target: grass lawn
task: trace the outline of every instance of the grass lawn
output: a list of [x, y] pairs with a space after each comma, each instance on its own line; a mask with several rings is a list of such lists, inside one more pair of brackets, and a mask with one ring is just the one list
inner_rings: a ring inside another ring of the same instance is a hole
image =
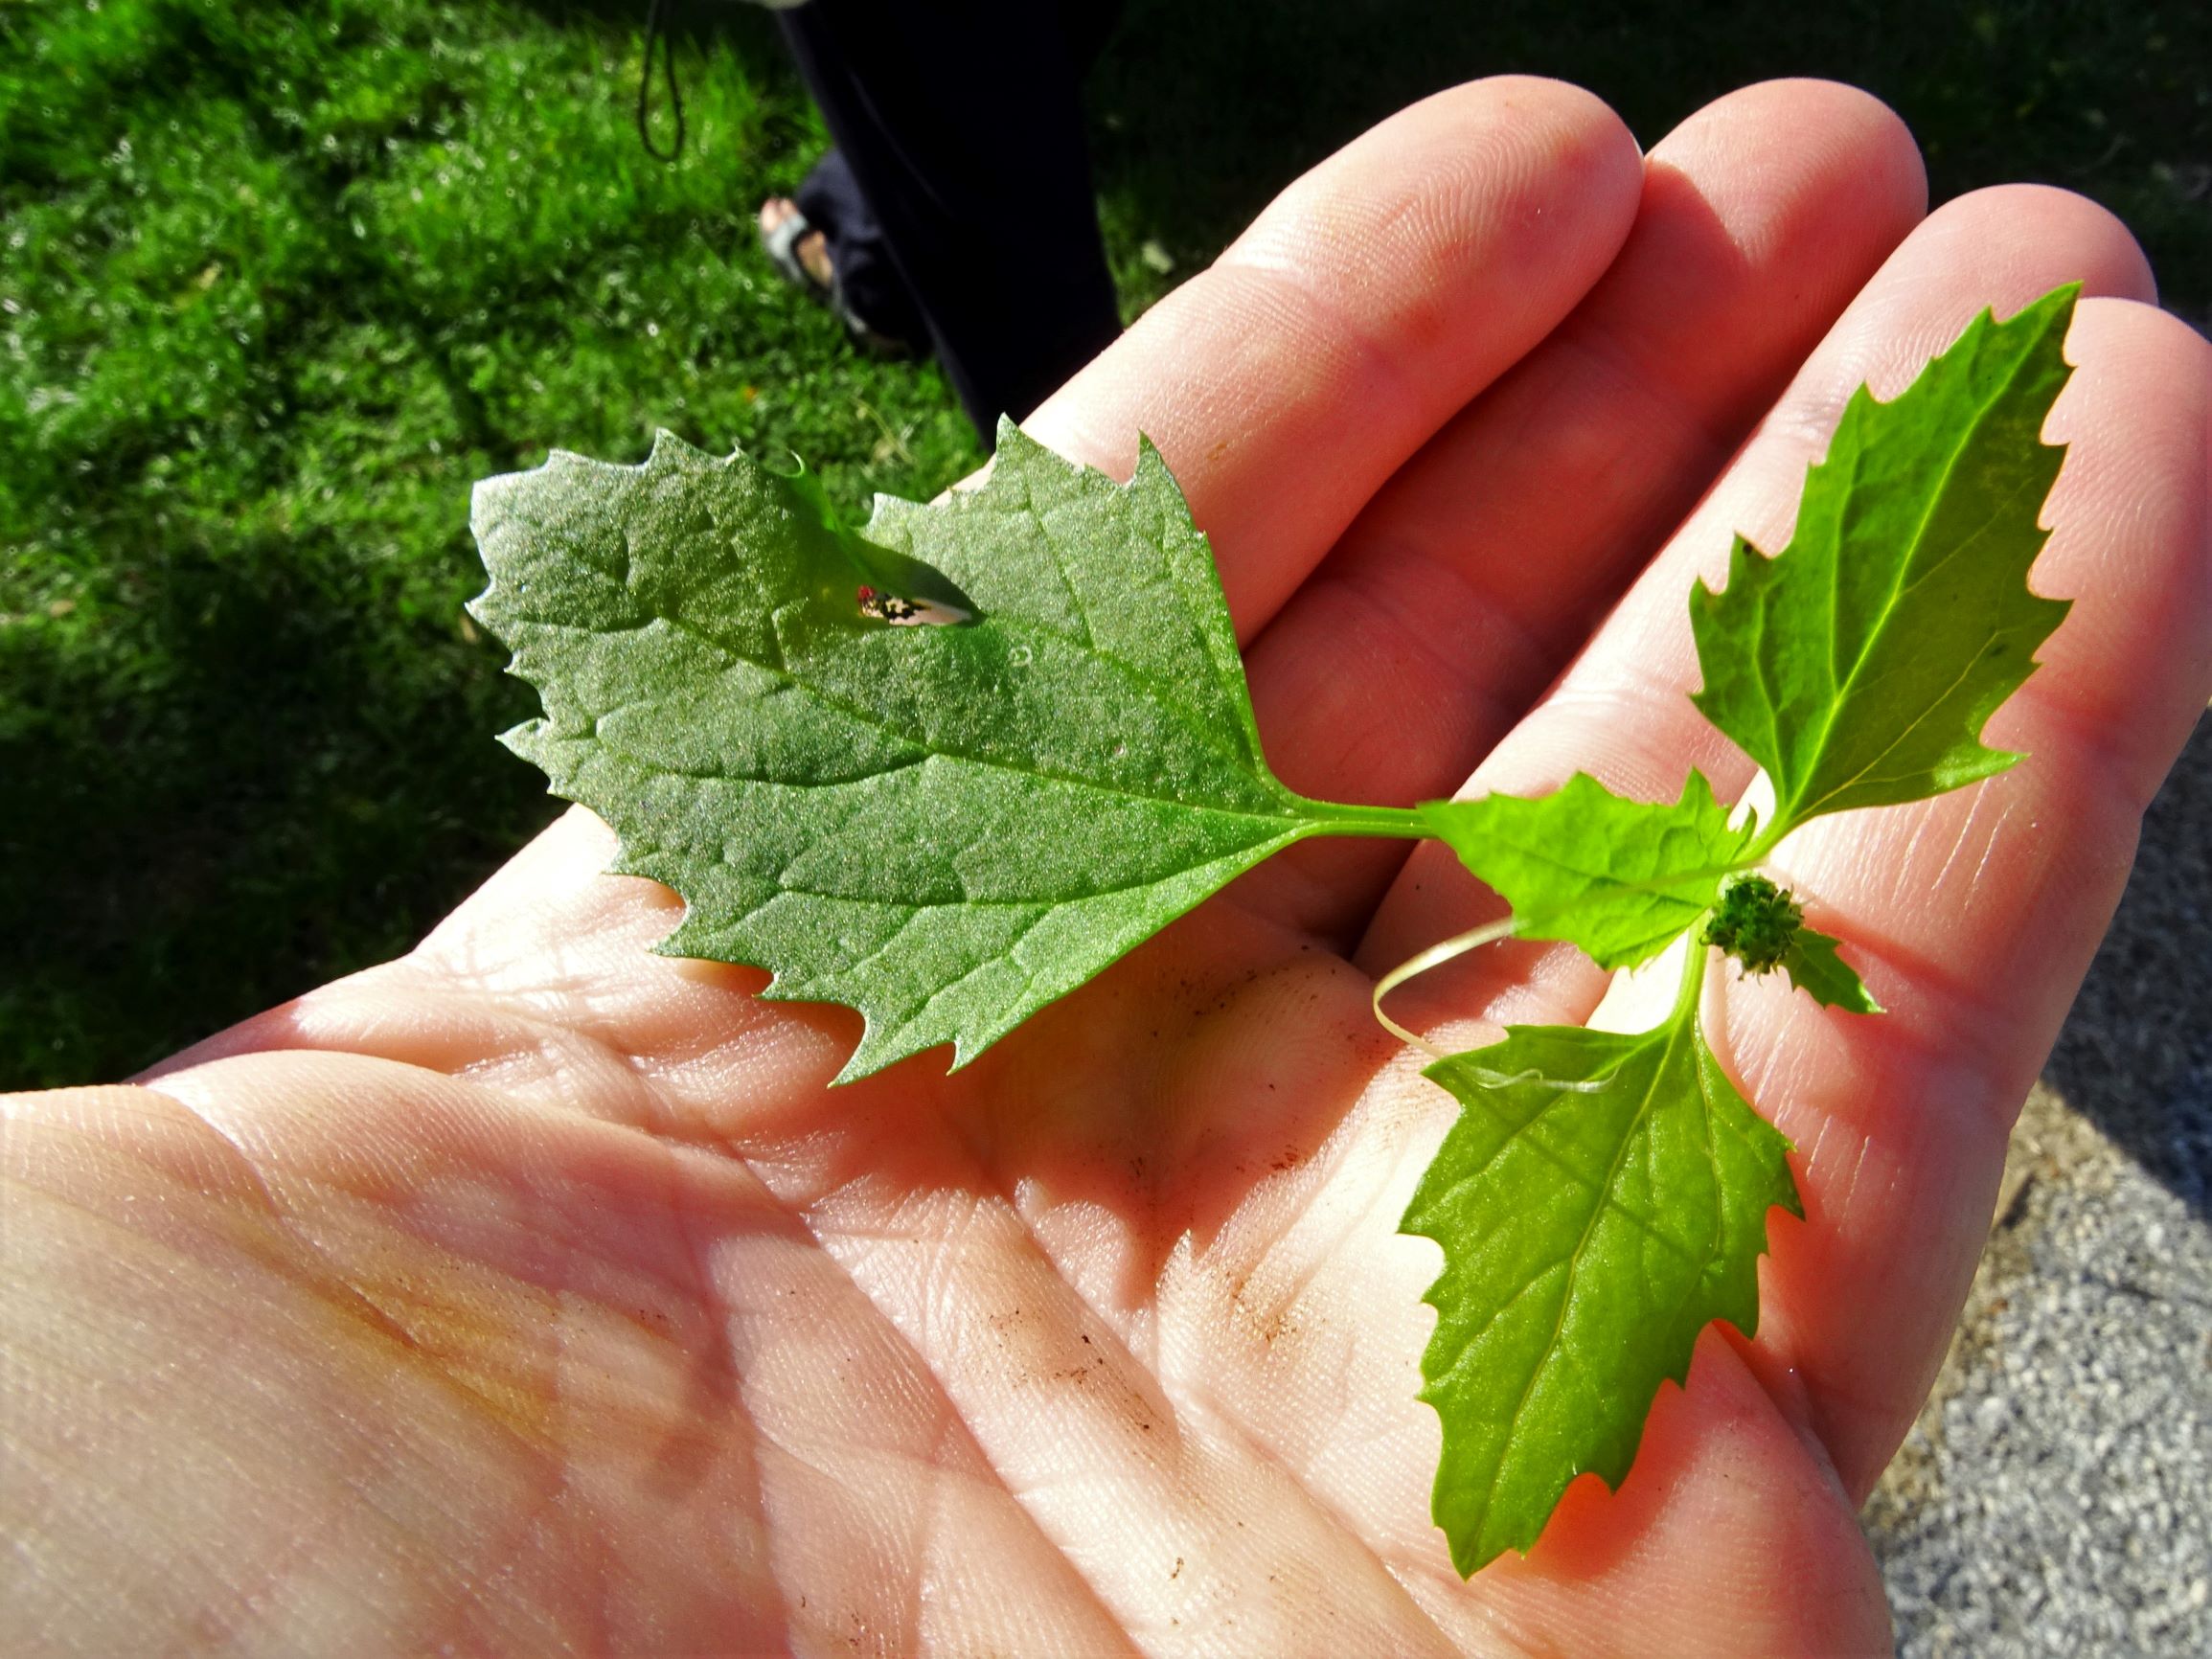
[[[272, 1001], [399, 950], [554, 811], [537, 775], [490, 741], [531, 705], [460, 611], [481, 580], [465, 527], [469, 484], [562, 447], [634, 461], [661, 424], [709, 447], [803, 453], [849, 507], [877, 489], [928, 494], [981, 453], [938, 373], [854, 356], [832, 320], [778, 284], [753, 246], [758, 197], [794, 185], [822, 137], [764, 15], [705, 0], [681, 55], [691, 139], [678, 168], [646, 157], [630, 125], [643, 11], [490, 0], [0, 0], [0, 1086], [112, 1078]], [[1593, 85], [1648, 139], [1727, 85], [1775, 73], [1821, 73], [1868, 84], [1904, 111], [1927, 144], [1939, 195], [2008, 176], [2065, 183], [2111, 204], [2144, 238], [2174, 304], [2201, 323], [2212, 307], [2212, 36], [2201, 8], [2043, 1], [1958, 7], [1707, 8], [1674, 17], [1629, 6], [1452, 6], [1287, 0], [1263, 10], [1137, 3], [1092, 85], [1104, 219], [1130, 313], [1209, 258], [1281, 183], [1384, 112], [1440, 84], [1500, 68], [1539, 69]]]

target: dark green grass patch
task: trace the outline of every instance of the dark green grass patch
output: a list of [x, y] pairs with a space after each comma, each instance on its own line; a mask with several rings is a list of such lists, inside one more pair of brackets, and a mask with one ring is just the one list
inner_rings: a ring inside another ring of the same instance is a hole
[[832, 320], [779, 284], [755, 250], [751, 210], [764, 190], [791, 186], [819, 138], [764, 24], [686, 52], [691, 135], [683, 167], [665, 169], [639, 150], [626, 99], [638, 44], [629, 26], [498, 6], [324, 0], [298, 10], [204, 0], [107, 0], [0, 13], [0, 200], [7, 254], [0, 284], [0, 1080], [34, 1083], [119, 1075], [262, 1005], [401, 949], [553, 811], [538, 781], [490, 739], [528, 704], [460, 611], [482, 580], [466, 527], [472, 480], [540, 461], [550, 445], [640, 458], [660, 424], [710, 445], [808, 453], [849, 505], [878, 489], [931, 491], [979, 455], [938, 374], [854, 357]]

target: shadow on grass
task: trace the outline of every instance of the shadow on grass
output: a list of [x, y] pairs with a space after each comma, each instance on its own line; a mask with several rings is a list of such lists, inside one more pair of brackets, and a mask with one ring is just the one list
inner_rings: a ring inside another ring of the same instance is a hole
[[0, 933], [0, 1075], [23, 1082], [121, 1077], [267, 1002], [402, 951], [496, 860], [554, 814], [539, 775], [490, 741], [489, 735], [529, 713], [527, 691], [503, 677], [491, 648], [465, 641], [441, 618], [395, 633], [357, 625], [364, 596], [331, 590], [346, 562], [322, 535], [235, 541], [220, 559], [186, 551], [151, 562], [140, 603], [103, 614], [96, 648], [63, 627], [0, 634], [0, 680], [16, 689], [0, 730], [0, 770], [16, 804], [0, 870], [0, 913], [23, 919]]
[[[749, 0], [662, 0], [662, 28], [683, 50], [677, 60], [678, 89], [692, 85], [707, 69], [695, 54], [711, 45], [722, 45], [732, 54], [741, 72], [755, 87], [787, 89], [803, 96], [803, 89], [771, 11]], [[652, 0], [519, 0], [524, 7], [557, 27], [588, 25], [616, 38], [629, 36], [643, 44]], [[657, 52], [649, 95], [649, 105], [657, 116], [666, 117], [666, 82]], [[638, 82], [627, 77], [610, 85], [609, 92], [627, 110], [634, 108]], [[663, 125], [656, 120], [655, 137], [665, 143]]]
[[1805, 75], [1864, 86], [1904, 117], [1927, 152], [1935, 200], [1989, 184], [2024, 179], [2078, 189], [2117, 211], [2148, 247], [2169, 303], [2201, 324], [2212, 308], [2212, 110], [2203, 94], [2202, 65], [2212, 61], [2212, 10], [2197, 7], [1958, 0], [1933, 6], [1874, 0], [1813, 8], [1729, 5], [1663, 11], [1623, 4], [1438, 6], [1412, 0], [1286, 0], [1258, 13], [1243, 8], [1133, 0], [1092, 83], [1102, 193], [1184, 265], [1206, 261], [1287, 181], [1381, 118], [1426, 94], [1471, 78], [1504, 72], [1540, 73], [1585, 86], [1608, 101], [1647, 146], [1711, 99], [1753, 80]]

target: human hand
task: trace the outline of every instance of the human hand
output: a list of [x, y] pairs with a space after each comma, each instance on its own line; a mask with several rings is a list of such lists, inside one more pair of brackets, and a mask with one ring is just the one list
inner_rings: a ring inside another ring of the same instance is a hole
[[[1741, 789], [1750, 768], [1695, 712], [1686, 589], [1721, 570], [1731, 529], [1781, 546], [1803, 474], [1856, 383], [1891, 395], [1976, 311], [2087, 280], [2053, 435], [2072, 443], [2036, 586], [2081, 601], [1989, 736], [2031, 759], [1973, 790], [1809, 827], [1778, 857], [1892, 1011], [1874, 1020], [1827, 1013], [1775, 983], [1729, 981], [1709, 1006], [1723, 1062], [1793, 1141], [1807, 1221], [1772, 1216], [1758, 1341], [1708, 1330], [1685, 1391], [1663, 1390], [1622, 1491], [1577, 1486], [1534, 1551], [1461, 1582], [1426, 1515], [1438, 1425], [1415, 1396], [1436, 1251], [1394, 1225], [1453, 1109], [1367, 1016], [1374, 975], [1492, 911], [1442, 849], [1317, 841], [1267, 864], [950, 1079], [924, 1058], [832, 1093], [857, 1023], [843, 1011], [757, 1002], [758, 973], [648, 955], [677, 913], [665, 889], [601, 875], [611, 841], [572, 812], [407, 957], [213, 1038], [135, 1087], [13, 1102], [1, 1351], [11, 1621], [39, 1649], [98, 1654], [231, 1641], [293, 1651], [604, 1648], [643, 1652], [1861, 1653], [1888, 1651], [1881, 1585], [1853, 1517], [1927, 1389], [1980, 1245], [2006, 1136], [2123, 884], [2138, 816], [2212, 688], [2206, 466], [2212, 348], [2153, 308], [2141, 256], [2099, 209], [2048, 190], [1983, 192], [1923, 221], [1919, 161], [1897, 121], [1859, 94], [1808, 83], [1754, 88], [1705, 109], [1641, 163], [1627, 133], [1585, 94], [1505, 80], [1445, 93], [1384, 124], [1289, 191], [1217, 267], [1173, 295], [1027, 424], [1060, 453], [1126, 472], [1140, 428], [1159, 443], [1216, 545], [1270, 761], [1291, 788], [1348, 802], [1548, 787], [1579, 766], [1633, 796], [1672, 798], [1688, 764]], [[1470, 1047], [1493, 1022], [1586, 1018], [1606, 982], [1568, 948], [1513, 944], [1394, 1003]]]

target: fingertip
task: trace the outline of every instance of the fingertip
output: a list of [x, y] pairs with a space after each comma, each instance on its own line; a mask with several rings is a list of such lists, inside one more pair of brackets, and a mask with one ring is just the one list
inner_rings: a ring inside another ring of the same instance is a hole
[[1854, 210], [1860, 218], [1893, 226], [1892, 243], [1927, 215], [1927, 182], [1920, 147], [1904, 120], [1881, 100], [1856, 86], [1816, 79], [1782, 79], [1758, 83], [1730, 93], [1705, 106], [1653, 148], [1653, 161], [1674, 163], [1715, 156], [1728, 167], [1747, 201], [1757, 201], [1747, 186], [1771, 171], [1778, 172], [1775, 189], [1790, 192], [1824, 159], [1850, 172]]
[[2157, 287], [2147, 256], [2126, 224], [2107, 209], [2075, 192], [2041, 184], [2006, 184], [1976, 190], [1944, 204], [1929, 218], [1930, 235], [1969, 242], [1979, 250], [1978, 266], [1998, 282], [2016, 272], [2038, 287], [2010, 305], [1997, 306], [2000, 315], [2064, 281], [2080, 281], [2087, 295], [2156, 303]]
[[2088, 299], [2078, 308], [2065, 353], [2079, 368], [2053, 412], [2044, 435], [2068, 452], [2042, 519], [2053, 532], [2031, 579], [2037, 590], [2078, 602], [2039, 657], [2041, 668], [1992, 722], [1990, 741], [2025, 748], [2119, 793], [2131, 822], [2147, 807], [2212, 694], [2212, 344], [2183, 321], [2135, 299]]
[[2148, 298], [2093, 296], [2082, 300], [2069, 339], [2069, 357], [2076, 340], [2112, 341], [2115, 348], [2163, 366], [2168, 376], [2186, 391], [2200, 417], [2212, 413], [2212, 339], [2184, 320]]
[[1815, 360], [1817, 379], [1805, 382], [1781, 418], [1816, 447], [1824, 445], [1850, 393], [1862, 383], [1881, 401], [1897, 397], [1985, 308], [2005, 319], [2064, 284], [2079, 283], [2086, 296], [2153, 302], [2156, 291], [2141, 249], [2124, 224], [2104, 208], [2071, 192], [2046, 186], [2008, 185], [1975, 191], [1941, 205], [1912, 231], [1859, 295]]
[[1378, 125], [1371, 138], [1403, 128], [1425, 144], [1437, 142], [1456, 126], [1468, 141], [1479, 141], [1495, 132], [1522, 139], [1533, 152], [1566, 161], [1586, 157], [1617, 190], [1627, 192], [1632, 214], [1635, 179], [1643, 162], [1643, 149], [1624, 120], [1599, 95], [1569, 81], [1538, 75], [1503, 74], [1468, 80], [1427, 96]]
[[[1389, 315], [1391, 327], [1372, 332], [1400, 366], [1401, 378], [1453, 383], [1489, 377], [1489, 357], [1500, 336], [1539, 338], [1602, 275], [1635, 222], [1641, 190], [1643, 159], [1632, 134], [1604, 101], [1578, 87], [1541, 78], [1512, 75], [1472, 81], [1439, 92], [1396, 114], [1288, 187], [1222, 254], [1211, 272], [1216, 282], [1237, 282], [1245, 273], [1294, 273], [1298, 285], [1343, 318]], [[1480, 294], [1470, 289], [1475, 249], [1485, 250]], [[1486, 314], [1483, 327], [1470, 327], [1469, 307], [1479, 303]]]

